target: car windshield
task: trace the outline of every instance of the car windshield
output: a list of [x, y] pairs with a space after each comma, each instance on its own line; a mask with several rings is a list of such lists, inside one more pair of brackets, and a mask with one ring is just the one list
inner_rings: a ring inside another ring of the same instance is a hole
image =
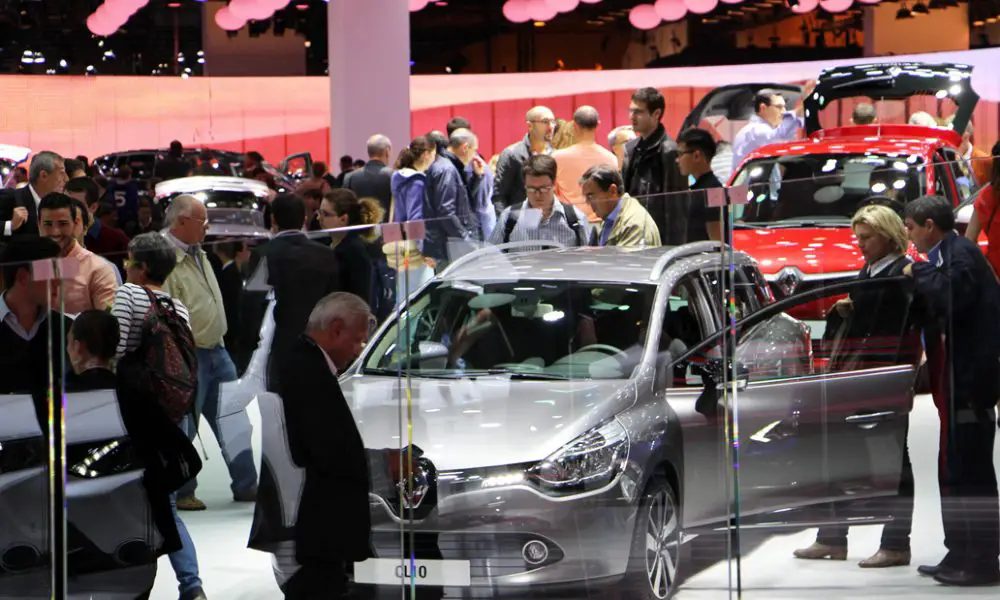
[[[366, 374], [393, 374], [404, 368], [414, 375], [428, 377], [470, 377], [478, 375], [503, 374], [526, 379], [626, 379], [640, 361], [655, 287], [647, 285], [530, 280], [493, 282], [434, 281], [411, 304], [410, 309], [393, 322], [376, 342], [363, 367]], [[409, 331], [409, 343], [403, 336]]]
[[826, 223], [841, 225], [848, 222], [861, 206], [871, 203], [885, 204], [901, 212], [903, 205], [924, 193], [926, 178], [924, 160], [918, 156], [892, 156], [881, 154], [818, 154], [814, 155], [771, 157], [749, 161], [734, 179], [734, 185], [748, 185], [750, 202], [736, 208], [737, 223], [797, 226], [814, 226]]

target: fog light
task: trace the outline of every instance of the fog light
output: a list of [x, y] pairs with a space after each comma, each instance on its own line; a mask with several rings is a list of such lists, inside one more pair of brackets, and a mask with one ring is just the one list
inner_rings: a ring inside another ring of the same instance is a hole
[[533, 540], [524, 545], [522, 552], [522, 556], [525, 562], [531, 565], [538, 565], [543, 563], [548, 559], [549, 553], [549, 549], [545, 543], [537, 540]]

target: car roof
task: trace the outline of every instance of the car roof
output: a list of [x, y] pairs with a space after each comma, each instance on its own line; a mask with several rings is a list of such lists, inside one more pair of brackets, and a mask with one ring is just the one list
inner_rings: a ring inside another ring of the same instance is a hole
[[777, 156], [801, 156], [819, 154], [863, 154], [867, 153], [886, 154], [894, 153], [912, 155], [928, 156], [942, 146], [955, 148], [951, 139], [954, 133], [948, 130], [912, 125], [863, 125], [824, 130], [822, 134], [810, 138], [770, 144], [757, 149], [748, 155], [746, 161]]
[[[714, 243], [707, 242], [675, 247], [668, 246], [652, 248], [592, 247], [555, 248], [526, 252], [503, 253], [494, 248], [486, 248], [454, 265], [438, 277], [443, 280], [458, 280], [467, 281], [508, 279], [515, 272], [519, 279], [540, 279], [657, 284], [661, 278], [665, 255], [667, 265], [687, 257], [708, 254], [707, 245]], [[735, 252], [735, 261], [740, 264], [748, 264], [753, 262], [749, 256], [741, 252]], [[718, 253], [719, 245], [715, 243], [713, 252]]]
[[172, 179], [158, 183], [155, 187], [155, 193], [156, 197], [170, 196], [175, 194], [214, 191], [243, 192], [251, 193], [263, 197], [268, 195], [268, 188], [266, 184], [257, 180], [238, 177], [222, 176], [193, 176], [184, 178]]

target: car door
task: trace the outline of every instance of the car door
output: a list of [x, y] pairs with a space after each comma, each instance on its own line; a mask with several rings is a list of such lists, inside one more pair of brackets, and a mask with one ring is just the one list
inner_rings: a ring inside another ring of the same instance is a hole
[[[920, 348], [911, 310], [911, 283], [908, 277], [857, 280], [806, 291], [766, 307], [738, 324], [737, 364], [747, 369], [746, 388], [736, 394], [741, 499], [745, 512], [762, 512], [848, 499], [859, 500], [897, 493]], [[844, 317], [836, 306], [828, 311], [825, 321], [801, 321], [788, 316], [800, 304], [821, 301], [825, 304], [847, 293], [852, 297], [853, 309]], [[775, 487], [771, 468], [784, 468], [789, 480], [785, 486]]]
[[300, 180], [310, 177], [313, 161], [310, 151], [291, 155], [282, 160], [277, 170], [294, 180]]
[[0, 581], [6, 575], [44, 565], [48, 546], [47, 448], [30, 395], [0, 395], [0, 469], [0, 530], [0, 550], [3, 554], [3, 560], [0, 564]]

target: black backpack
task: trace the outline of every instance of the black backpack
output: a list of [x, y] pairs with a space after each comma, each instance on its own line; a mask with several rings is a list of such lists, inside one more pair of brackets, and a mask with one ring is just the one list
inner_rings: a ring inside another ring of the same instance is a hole
[[[578, 246], [585, 246], [589, 244], [586, 238], [586, 230], [580, 222], [575, 210], [572, 205], [566, 203], [562, 203], [568, 226], [575, 232], [577, 238]], [[516, 205], [512, 205], [505, 223], [503, 243], [508, 243], [517, 223], [518, 216], [525, 203], [523, 202]]]
[[173, 422], [179, 424], [193, 407], [198, 385], [198, 374], [196, 349], [191, 329], [178, 313], [172, 300], [168, 297], [157, 295], [143, 287], [150, 303], [150, 308], [142, 323], [142, 336], [139, 348], [134, 352], [127, 354], [119, 364], [119, 374], [127, 384], [129, 389], [146, 397], [153, 398]]
[[392, 311], [396, 304], [396, 270], [390, 269], [384, 257], [372, 257], [372, 280], [371, 305], [372, 313], [380, 324]]

